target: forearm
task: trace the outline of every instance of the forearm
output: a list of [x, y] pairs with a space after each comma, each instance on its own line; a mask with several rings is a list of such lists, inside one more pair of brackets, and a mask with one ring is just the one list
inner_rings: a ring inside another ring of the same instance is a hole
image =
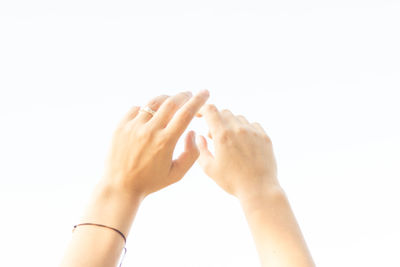
[[314, 266], [312, 259], [300, 230], [285, 194], [281, 188], [277, 187], [270, 190], [266, 193], [250, 199], [241, 200], [241, 204], [252, 233], [261, 260], [262, 266], [278, 267], [286, 267]]
[[[103, 227], [95, 226], [78, 226], [74, 231], [66, 253], [61, 265], [63, 267], [111, 267], [115, 267], [117, 264], [124, 246], [124, 240], [117, 232]], [[94, 223], [101, 224], [118, 229], [127, 237], [131, 226], [142, 199], [141, 197], [126, 193], [115, 186], [112, 186], [103, 180], [96, 186], [94, 191], [80, 223]]]
[[[175, 147], [180, 137], [200, 108], [207, 101], [209, 94], [207, 90], [203, 90], [194, 96], [189, 92], [183, 92], [170, 97], [165, 94], [152, 99], [144, 109], [137, 106], [131, 108], [118, 125], [114, 133], [109, 155], [106, 161], [104, 178], [94, 191], [91, 201], [80, 223], [93, 223], [100, 224], [117, 229], [127, 236], [141, 201], [148, 195], [179, 181], [194, 163], [198, 157], [199, 152], [194, 141], [195, 134], [192, 130], [185, 136], [184, 151], [177, 159], [172, 160]], [[112, 267], [116, 265], [124, 245], [124, 239], [117, 231], [93, 225], [81, 225], [76, 228], [73, 234], [72, 239], [62, 263], [61, 267]]]

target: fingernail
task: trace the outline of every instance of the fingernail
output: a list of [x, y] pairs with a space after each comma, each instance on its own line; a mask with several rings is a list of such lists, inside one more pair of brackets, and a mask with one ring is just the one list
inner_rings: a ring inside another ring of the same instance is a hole
[[190, 97], [192, 96], [192, 92], [190, 91], [185, 91], [187, 92], [183, 92]]
[[206, 89], [202, 90], [198, 93], [206, 96], [209, 96], [209, 91]]

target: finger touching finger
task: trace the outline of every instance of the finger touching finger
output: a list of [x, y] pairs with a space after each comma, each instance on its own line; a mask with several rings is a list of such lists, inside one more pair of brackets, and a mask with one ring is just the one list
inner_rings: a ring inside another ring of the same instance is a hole
[[198, 111], [205, 103], [209, 97], [209, 93], [206, 89], [198, 93], [187, 102], [182, 107], [170, 122], [166, 129], [170, 133], [177, 138], [181, 136], [188, 126]]
[[220, 113], [215, 105], [211, 104], [207, 104], [202, 107], [199, 112], [200, 116], [204, 117], [209, 128], [209, 133], [210, 131], [211, 136], [215, 136], [216, 132], [221, 128], [223, 120]]

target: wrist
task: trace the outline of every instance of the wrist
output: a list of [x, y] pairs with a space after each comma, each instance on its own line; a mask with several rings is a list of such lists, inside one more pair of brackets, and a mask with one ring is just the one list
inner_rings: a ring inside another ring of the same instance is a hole
[[105, 194], [118, 196], [131, 199], [135, 201], [142, 201], [146, 196], [145, 192], [138, 187], [134, 187], [128, 183], [130, 179], [125, 176], [119, 175], [104, 175], [98, 184], [96, 190]]
[[118, 229], [127, 237], [134, 218], [139, 207], [143, 199], [142, 195], [138, 195], [129, 193], [125, 190], [123, 190], [118, 186], [103, 179], [95, 187], [89, 203], [81, 220], [81, 223], [96, 223], [101, 224]]
[[271, 206], [275, 206], [279, 205], [284, 202], [287, 202], [287, 198], [283, 188], [278, 185], [272, 185], [274, 186], [269, 186], [265, 189], [255, 192], [243, 195], [240, 195], [239, 200], [242, 207], [245, 213], [252, 213], [252, 212], [264, 209], [267, 205], [271, 207]]

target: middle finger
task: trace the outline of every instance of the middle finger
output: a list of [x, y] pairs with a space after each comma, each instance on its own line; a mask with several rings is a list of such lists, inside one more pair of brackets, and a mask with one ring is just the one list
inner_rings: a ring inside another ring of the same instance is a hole
[[176, 112], [177, 110], [191, 98], [192, 94], [191, 92], [183, 92], [175, 95], [169, 98], [165, 101], [162, 104], [159, 109], [159, 111], [157, 111], [152, 119], [151, 123], [157, 128], [165, 128]]

